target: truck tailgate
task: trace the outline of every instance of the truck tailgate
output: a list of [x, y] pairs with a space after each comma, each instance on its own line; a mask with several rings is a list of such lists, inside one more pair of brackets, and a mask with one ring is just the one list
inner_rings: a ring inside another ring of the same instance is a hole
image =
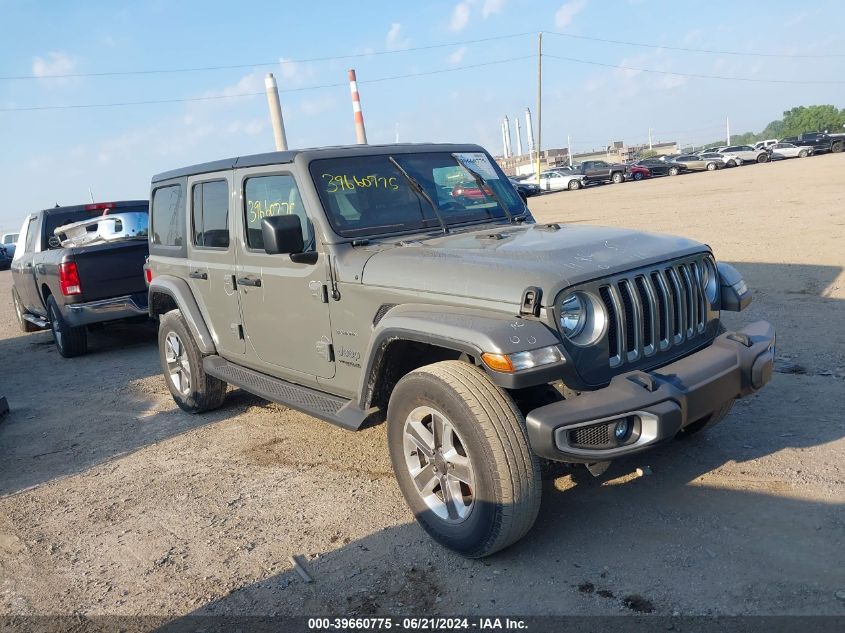
[[92, 301], [139, 293], [146, 293], [147, 289], [144, 275], [143, 266], [148, 254], [148, 244], [146, 240], [128, 240], [117, 242], [93, 245], [69, 249], [71, 258], [76, 264], [82, 288], [82, 301]]

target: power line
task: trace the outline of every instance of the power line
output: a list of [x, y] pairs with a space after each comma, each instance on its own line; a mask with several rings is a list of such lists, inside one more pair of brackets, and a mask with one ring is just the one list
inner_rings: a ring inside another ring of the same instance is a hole
[[[0, 112], [9, 112], [74, 109], [101, 108], [191, 102], [218, 100], [256, 96], [266, 94], [263, 92], [250, 92], [246, 93], [240, 93], [183, 98], [152, 100], [86, 104], [73, 104], [0, 108]], [[369, 84], [418, 77], [442, 74], [496, 65], [527, 59], [535, 59], [534, 55], [522, 56], [450, 68], [389, 76], [358, 81], [359, 84]], [[279, 93], [289, 93], [300, 92], [337, 87], [346, 87], [349, 83], [341, 82], [316, 85], [280, 90]]]
[[845, 57], [845, 53], [821, 54], [795, 54], [764, 52], [756, 52], [714, 49], [701, 49], [697, 48], [673, 46], [627, 41], [557, 32], [543, 31], [549, 34], [567, 38], [645, 48], [663, 49], [675, 51], [738, 56], [781, 58], [816, 59]]
[[798, 80], [770, 79], [743, 77], [677, 72], [643, 68], [630, 66], [619, 64], [612, 64], [555, 55], [545, 54], [544, 57], [577, 63], [619, 69], [673, 76], [699, 78], [725, 80], [759, 83], [792, 84], [831, 85], [845, 84], [845, 80]]
[[73, 73], [42, 75], [32, 75], [0, 76], [0, 80], [62, 79], [140, 75], [169, 74], [265, 67], [298, 63], [307, 63], [353, 59], [435, 49], [474, 44], [513, 38], [534, 34], [534, 32], [523, 32], [485, 38], [399, 49], [392, 49], [344, 55], [282, 60], [241, 64], [163, 69], [130, 70], [126, 71], [109, 71], [86, 73]]

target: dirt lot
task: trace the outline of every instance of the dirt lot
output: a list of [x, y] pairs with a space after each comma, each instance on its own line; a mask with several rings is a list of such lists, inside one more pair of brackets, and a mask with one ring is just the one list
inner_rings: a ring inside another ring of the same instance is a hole
[[[548, 477], [538, 524], [523, 542], [485, 561], [466, 561], [434, 545], [413, 522], [391, 475], [383, 425], [352, 434], [235, 390], [222, 410], [192, 418], [176, 408], [160, 376], [154, 329], [121, 327], [94, 337], [92, 354], [72, 361], [59, 358], [48, 333], [20, 334], [14, 323], [8, 271], [0, 274], [0, 395], [7, 395], [13, 412], [0, 421], [0, 614], [279, 614], [350, 613], [617, 614], [637, 610], [668, 614], [844, 614], [845, 603], [834, 594], [845, 589], [845, 279], [845, 155], [836, 155], [547, 195], [530, 202], [539, 220], [619, 225], [684, 235], [710, 243], [719, 258], [736, 264], [758, 295], [748, 312], [727, 317], [729, 326], [767, 317], [778, 327], [780, 372], [764, 392], [737, 405], [727, 421], [707, 435], [673, 443], [638, 458], [617, 463], [600, 479], [561, 469]], [[287, 560], [293, 553], [306, 555], [315, 583], [303, 584]], [[651, 476], [631, 475], [640, 466], [650, 466]]]

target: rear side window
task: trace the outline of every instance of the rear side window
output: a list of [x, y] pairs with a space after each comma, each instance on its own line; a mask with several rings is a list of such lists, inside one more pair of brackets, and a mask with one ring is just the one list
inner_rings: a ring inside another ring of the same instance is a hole
[[193, 190], [192, 215], [192, 232], [194, 245], [201, 247], [214, 248], [228, 248], [229, 244], [228, 212], [229, 204], [229, 193], [227, 181], [212, 181], [194, 185]]
[[152, 217], [151, 240], [153, 245], [181, 247], [185, 245], [184, 236], [184, 214], [183, 187], [178, 184], [159, 188], [154, 191], [152, 203]]
[[34, 251], [38, 232], [37, 229], [37, 219], [31, 219], [29, 223], [24, 231], [25, 235], [25, 252], [30, 253]]
[[261, 224], [264, 218], [280, 215], [295, 215], [299, 216], [303, 234], [303, 240], [307, 249], [311, 239], [311, 226], [307, 216], [294, 178], [289, 175], [268, 175], [248, 178], [245, 183], [244, 190], [246, 237], [247, 245], [252, 249], [263, 250], [264, 246]]

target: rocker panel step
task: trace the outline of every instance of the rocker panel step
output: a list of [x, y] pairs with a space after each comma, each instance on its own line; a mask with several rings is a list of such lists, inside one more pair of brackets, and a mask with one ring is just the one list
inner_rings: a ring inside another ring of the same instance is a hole
[[206, 373], [245, 390], [267, 400], [281, 404], [350, 430], [357, 430], [367, 417], [369, 413], [355, 406], [352, 401], [293, 383], [252, 370], [230, 362], [219, 356], [214, 355], [203, 358], [203, 367]]

